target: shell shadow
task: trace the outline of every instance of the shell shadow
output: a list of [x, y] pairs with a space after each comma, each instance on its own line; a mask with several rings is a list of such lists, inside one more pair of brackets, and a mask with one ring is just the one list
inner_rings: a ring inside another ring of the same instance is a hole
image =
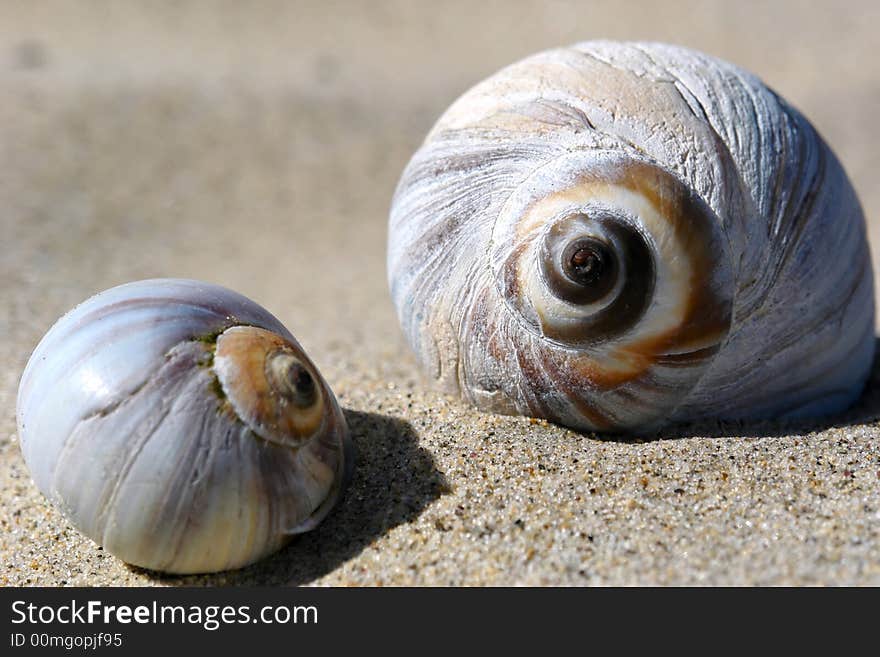
[[875, 337], [875, 355], [870, 375], [860, 398], [847, 410], [831, 416], [801, 420], [723, 421], [703, 421], [678, 425], [660, 429], [654, 434], [634, 436], [596, 434], [598, 438], [608, 441], [630, 443], [698, 437], [722, 438], [727, 437], [777, 437], [818, 432], [833, 428], [839, 428], [870, 423], [880, 419], [880, 337]]
[[431, 503], [450, 490], [445, 477], [437, 468], [431, 453], [419, 446], [418, 435], [410, 423], [387, 415], [349, 410], [344, 410], [356, 451], [356, 462], [352, 479], [340, 503], [315, 530], [294, 538], [286, 548], [258, 562], [240, 570], [201, 575], [174, 576], [129, 566], [135, 572], [148, 576], [157, 583], [188, 586], [255, 585], [297, 585], [306, 584], [332, 571], [361, 552], [378, 538], [397, 526], [414, 520]]

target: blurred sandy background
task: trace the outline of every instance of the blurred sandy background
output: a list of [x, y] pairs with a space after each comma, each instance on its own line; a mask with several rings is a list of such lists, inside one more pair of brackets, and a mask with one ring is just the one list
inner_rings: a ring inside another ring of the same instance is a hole
[[[605, 442], [544, 424], [478, 413], [426, 387], [403, 343], [385, 288], [385, 217], [399, 173], [435, 119], [462, 91], [502, 66], [543, 48], [594, 38], [660, 40], [698, 48], [754, 71], [811, 119], [841, 159], [862, 199], [875, 247], [880, 243], [878, 117], [880, 113], [879, 2], [759, 2], [16, 2], [0, 1], [0, 521], [0, 583], [13, 584], [287, 583], [392, 584], [880, 583], [880, 434], [876, 388], [847, 416], [809, 427], [750, 426], [690, 428], [636, 443]], [[20, 458], [14, 420], [17, 380], [32, 348], [57, 317], [90, 294], [125, 281], [154, 276], [196, 277], [229, 286], [262, 303], [290, 327], [322, 370], [345, 408], [362, 457], [350, 494], [323, 526], [271, 558], [241, 572], [195, 578], [163, 578], [125, 566], [76, 533], [37, 493]]]

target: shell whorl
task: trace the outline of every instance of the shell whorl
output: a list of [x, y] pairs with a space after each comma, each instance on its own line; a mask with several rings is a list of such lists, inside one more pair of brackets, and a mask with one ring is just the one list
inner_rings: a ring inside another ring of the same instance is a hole
[[[731, 65], [690, 50], [658, 44], [593, 42], [541, 53], [506, 68], [466, 93], [442, 116], [404, 172], [393, 201], [389, 227], [389, 282], [405, 334], [426, 370], [445, 387], [485, 409], [538, 416], [581, 429], [623, 430], [706, 416], [730, 418], [823, 414], [844, 407], [858, 395], [868, 374], [873, 348], [873, 283], [862, 214], [856, 196], [835, 157], [807, 121], [756, 78]], [[826, 248], [842, 257], [825, 258]]]

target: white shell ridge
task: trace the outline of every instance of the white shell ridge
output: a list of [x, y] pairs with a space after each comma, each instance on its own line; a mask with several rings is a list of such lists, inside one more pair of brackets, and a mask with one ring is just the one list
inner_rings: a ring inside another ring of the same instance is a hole
[[664, 44], [597, 41], [539, 53], [507, 67], [464, 94], [441, 117], [403, 173], [390, 210], [388, 252], [389, 284], [405, 335], [429, 377], [483, 409], [542, 417], [580, 430], [628, 431], [700, 418], [745, 419], [818, 416], [837, 412], [857, 399], [869, 374], [874, 348], [873, 276], [862, 210], [840, 162], [807, 120], [754, 76], [730, 64], [694, 51]]

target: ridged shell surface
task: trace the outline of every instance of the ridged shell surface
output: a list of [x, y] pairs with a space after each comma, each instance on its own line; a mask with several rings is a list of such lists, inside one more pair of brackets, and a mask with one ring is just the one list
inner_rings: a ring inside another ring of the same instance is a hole
[[441, 117], [403, 173], [393, 201], [389, 225], [388, 272], [391, 292], [406, 336], [428, 375], [483, 409], [541, 417], [579, 429], [625, 431], [702, 418], [745, 419], [818, 416], [842, 410], [858, 397], [869, 373], [874, 346], [873, 276], [860, 204], [838, 160], [808, 121], [755, 76], [718, 59], [685, 48], [653, 43], [590, 42], [537, 54], [506, 68], [468, 91]]
[[[24, 372], [19, 389], [17, 414], [22, 453], [36, 485], [82, 532], [128, 563], [168, 572], [208, 572], [240, 567], [282, 547], [292, 535], [313, 528], [335, 503], [352, 463], [345, 420], [330, 390], [287, 329], [265, 309], [241, 295], [218, 286], [191, 280], [155, 279], [122, 285], [94, 296], [61, 318], [37, 346]], [[282, 362], [291, 362], [310, 387], [307, 413], [282, 402], [289, 411], [303, 418], [297, 426], [282, 425], [276, 401], [265, 392], [268, 356], [278, 354]], [[258, 384], [259, 404], [236, 388], [252, 390]]]

